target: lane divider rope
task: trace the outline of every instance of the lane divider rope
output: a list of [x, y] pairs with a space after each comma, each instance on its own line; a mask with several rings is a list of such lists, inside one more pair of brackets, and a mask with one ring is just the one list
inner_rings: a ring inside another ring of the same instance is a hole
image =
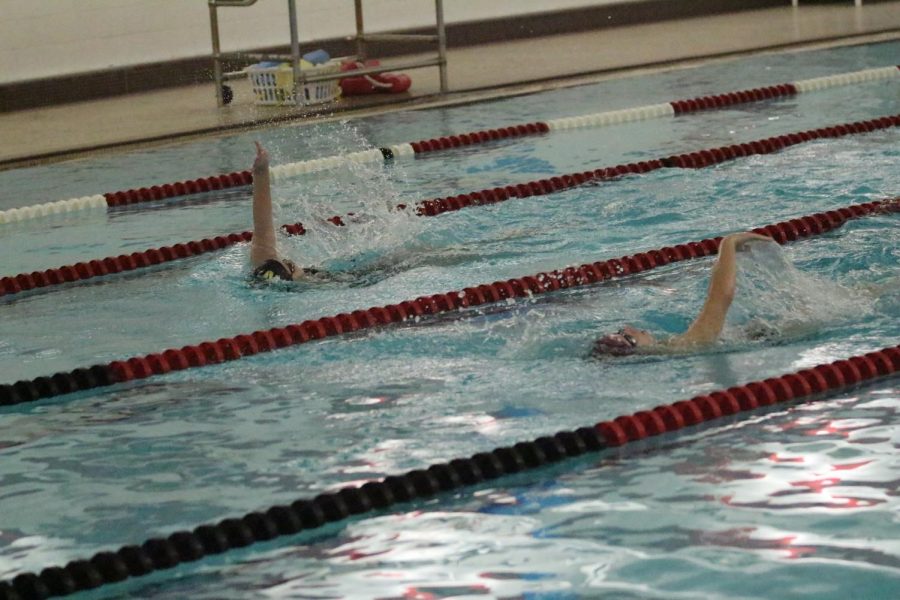
[[98, 552], [88, 559], [76, 559], [62, 566], [50, 566], [38, 572], [25, 572], [0, 583], [0, 600], [35, 600], [66, 595], [142, 576], [277, 538], [315, 529], [356, 516], [364, 515], [549, 465], [568, 459], [729, 417], [785, 403], [805, 403], [873, 381], [895, 377], [900, 370], [900, 345], [872, 352], [658, 406], [580, 428], [548, 435], [395, 475], [292, 502], [174, 532], [166, 537], [153, 537], [138, 545], [125, 545], [116, 550]]
[[[578, 173], [565, 174], [545, 179], [422, 201], [416, 205], [416, 214], [420, 216], [432, 216], [469, 207], [493, 204], [516, 198], [545, 195], [573, 188], [587, 183], [612, 180], [628, 174], [640, 174], [663, 168], [702, 168], [738, 158], [775, 152], [790, 146], [818, 139], [865, 133], [890, 127], [900, 126], [900, 115], [886, 117], [777, 136], [747, 143], [737, 144]], [[137, 252], [28, 273], [0, 277], [0, 297], [40, 288], [92, 278], [151, 266], [225, 248], [241, 241], [249, 241], [251, 233], [247, 231]], [[300, 235], [306, 232], [301, 223], [281, 226], [290, 235]], [[334, 216], [326, 220], [341, 227], [346, 224], [342, 216]], [[406, 209], [408, 205], [400, 204], [397, 209]]]
[[[578, 287], [642, 272], [684, 260], [715, 255], [721, 238], [717, 237], [574, 267], [475, 286], [384, 306], [373, 307], [221, 339], [93, 366], [0, 385], [0, 406], [11, 406], [187, 369], [220, 363], [321, 339], [512, 299], [528, 297], [564, 289]], [[849, 206], [754, 229], [782, 244], [799, 239], [828, 232], [843, 225], [848, 220], [877, 213], [896, 212], [900, 207], [900, 198]]]
[[[87, 280], [98, 277], [146, 268], [173, 261], [198, 256], [206, 253], [224, 249], [240, 242], [249, 242], [252, 238], [252, 232], [244, 231], [185, 243], [181, 243], [99, 259], [80, 262], [65, 266], [0, 278], [0, 297], [40, 288]], [[305, 230], [301, 222], [280, 227], [290, 235], [304, 235]]]
[[675, 155], [647, 161], [641, 161], [598, 170], [562, 175], [518, 185], [492, 189], [449, 197], [423, 201], [416, 208], [420, 214], [431, 216], [472, 206], [501, 202], [508, 199], [550, 194], [572, 188], [593, 181], [612, 179], [629, 174], [640, 174], [663, 168], [702, 168], [745, 157], [778, 152], [788, 147], [818, 139], [837, 138], [852, 134], [861, 134], [883, 129], [900, 126], [900, 114], [873, 119], [776, 136], [746, 143], [735, 144]]
[[[271, 172], [272, 181], [330, 169], [353, 163], [368, 163], [402, 158], [431, 152], [511, 138], [544, 134], [552, 131], [605, 126], [689, 113], [790, 96], [836, 87], [894, 78], [900, 80], [900, 65], [870, 69], [726, 93], [578, 116], [553, 119], [423, 140], [273, 166]], [[252, 172], [245, 170], [191, 180], [81, 197], [0, 211], [0, 224], [15, 222], [79, 210], [122, 206], [172, 198], [197, 193], [252, 185]]]

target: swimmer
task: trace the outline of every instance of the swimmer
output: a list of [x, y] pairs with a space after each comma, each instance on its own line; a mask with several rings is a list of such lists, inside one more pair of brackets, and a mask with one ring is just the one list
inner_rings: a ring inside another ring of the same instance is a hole
[[712, 270], [709, 288], [706, 300], [698, 316], [684, 333], [665, 340], [658, 340], [649, 332], [630, 326], [623, 327], [616, 333], [606, 334], [594, 343], [593, 355], [625, 356], [639, 352], [660, 352], [669, 349], [688, 349], [712, 344], [719, 338], [725, 323], [726, 316], [735, 294], [736, 269], [736, 253], [744, 249], [748, 244], [758, 242], [773, 242], [770, 237], [748, 232], [727, 235], [720, 243], [717, 260]]
[[290, 281], [297, 281], [319, 273], [317, 269], [301, 268], [289, 259], [283, 258], [278, 254], [272, 208], [268, 153], [259, 143], [255, 142], [257, 152], [253, 166], [253, 233], [250, 257], [254, 277], [262, 280], [279, 279]]

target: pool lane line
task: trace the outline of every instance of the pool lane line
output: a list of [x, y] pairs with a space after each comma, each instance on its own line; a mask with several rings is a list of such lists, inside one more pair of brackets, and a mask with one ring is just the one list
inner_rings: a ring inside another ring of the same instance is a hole
[[638, 441], [776, 405], [800, 405], [877, 380], [893, 379], [900, 371], [900, 346], [892, 346], [873, 352], [719, 390], [571, 430], [567, 430], [418, 469], [307, 498], [250, 512], [240, 517], [225, 519], [174, 532], [166, 537], [152, 537], [138, 545], [124, 545], [113, 551], [100, 551], [88, 559], [76, 559], [62, 566], [49, 566], [38, 572], [25, 572], [0, 583], [0, 600], [34, 600], [62, 596], [120, 582], [280, 537], [294, 535], [354, 517], [388, 510], [394, 507], [437, 496], [448, 497], [446, 493], [554, 464], [563, 460], [618, 447]]
[[[566, 117], [435, 138], [284, 164], [271, 167], [272, 181], [335, 168], [346, 164], [385, 161], [443, 150], [517, 137], [537, 135], [563, 130], [605, 126], [690, 113], [791, 96], [835, 87], [900, 77], [900, 65], [870, 69], [738, 91], [572, 117]], [[252, 172], [244, 170], [189, 180], [87, 196], [0, 211], [0, 224], [9, 223], [86, 209], [123, 206], [178, 197], [191, 194], [252, 185]]]
[[[216, 364], [321, 339], [518, 298], [524, 298], [558, 290], [579, 287], [647, 271], [673, 263], [717, 254], [721, 236], [598, 262], [450, 291], [392, 304], [367, 308], [292, 324], [145, 355], [8, 384], [0, 384], [0, 406], [10, 406], [193, 368]], [[751, 230], [769, 236], [781, 244], [834, 230], [849, 220], [876, 214], [900, 211], [900, 198], [847, 206]]]
[[[442, 198], [420, 201], [415, 208], [417, 216], [432, 216], [469, 207], [493, 204], [516, 198], [545, 195], [573, 188], [587, 183], [612, 180], [628, 174], [638, 174], [664, 168], [700, 168], [747, 156], [776, 152], [790, 146], [822, 138], [833, 138], [891, 127], [900, 126], [900, 114], [899, 115], [787, 134], [741, 144], [737, 144], [578, 173], [565, 174], [544, 179], [489, 189]], [[0, 297], [11, 295], [26, 291], [148, 267], [225, 248], [241, 241], [250, 241], [252, 233], [245, 231], [205, 239], [156, 248], [54, 268], [9, 276], [0, 277]], [[301, 223], [282, 225], [282, 229], [290, 235], [302, 235], [306, 231]], [[325, 220], [337, 226], [345, 226], [344, 217], [337, 215]], [[395, 207], [404, 211], [409, 206], [405, 204], [400, 204]]]
[[[164, 263], [193, 257], [227, 248], [235, 244], [252, 240], [252, 231], [243, 231], [181, 243], [99, 259], [79, 262], [65, 266], [0, 278], [0, 297], [51, 286], [61, 285], [124, 272], [151, 267]], [[289, 235], [303, 235], [306, 231], [301, 223], [281, 225], [281, 229]]]
[[868, 120], [780, 135], [754, 141], [707, 149], [603, 169], [562, 175], [518, 185], [484, 190], [472, 193], [423, 201], [418, 204], [416, 210], [418, 214], [432, 216], [468, 207], [500, 202], [513, 198], [523, 198], [534, 195], [545, 195], [579, 186], [587, 182], [613, 179], [630, 174], [640, 174], [664, 168], [702, 168], [749, 156], [773, 153], [795, 145], [819, 139], [831, 139], [853, 134], [860, 134], [900, 126], [900, 114]]

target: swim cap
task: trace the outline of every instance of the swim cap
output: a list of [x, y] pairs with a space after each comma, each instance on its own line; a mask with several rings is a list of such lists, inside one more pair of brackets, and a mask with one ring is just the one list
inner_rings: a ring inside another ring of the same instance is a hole
[[275, 259], [269, 259], [253, 271], [253, 276], [258, 279], [269, 280], [277, 278], [288, 281], [292, 281], [293, 277], [289, 269], [281, 262]]
[[633, 343], [633, 338], [630, 340], [620, 333], [611, 333], [605, 335], [597, 340], [594, 344], [592, 354], [597, 355], [627, 356], [635, 353], [636, 343]]

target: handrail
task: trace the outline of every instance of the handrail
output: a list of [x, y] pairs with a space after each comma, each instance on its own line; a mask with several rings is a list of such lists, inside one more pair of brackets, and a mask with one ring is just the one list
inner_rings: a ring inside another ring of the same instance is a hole
[[222, 7], [243, 7], [250, 6], [256, 3], [259, 0], [208, 0], [208, 4], [211, 6]]
[[[354, 0], [356, 23], [356, 33], [355, 38], [357, 59], [363, 60], [367, 57], [366, 42], [398, 42], [402, 43], [437, 42], [437, 57], [415, 60], [362, 70], [353, 70], [353, 76], [384, 72], [389, 69], [417, 68], [431, 66], [439, 66], [440, 92], [444, 95], [448, 90], [448, 86], [446, 70], [446, 39], [443, 6], [443, 0], [435, 0], [435, 23], [436, 35], [414, 34], [394, 34], [390, 33], [374, 34], [366, 34], [364, 30], [364, 22], [362, 0]], [[331, 75], [306, 77], [301, 73], [301, 82], [313, 82], [339, 78], [344, 75]]]
[[211, 38], [212, 48], [213, 68], [217, 105], [221, 107], [226, 103], [223, 96], [223, 89], [222, 82], [225, 79], [222, 66], [222, 57], [217, 10], [218, 7], [248, 7], [256, 4], [257, 0], [208, 0], [208, 4], [210, 15]]

